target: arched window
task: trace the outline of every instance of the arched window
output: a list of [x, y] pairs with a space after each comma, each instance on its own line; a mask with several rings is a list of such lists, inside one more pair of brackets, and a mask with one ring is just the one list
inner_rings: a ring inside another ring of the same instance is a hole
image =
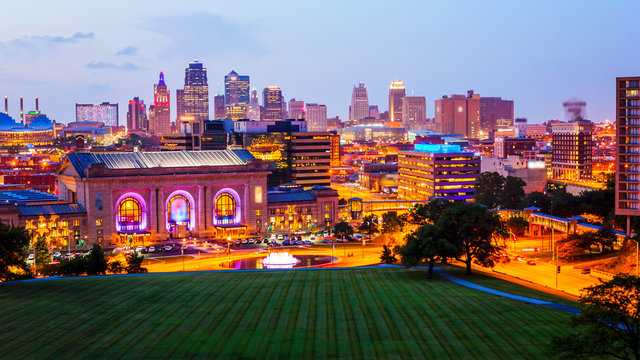
[[145, 230], [141, 228], [142, 222], [142, 207], [139, 201], [132, 197], [127, 197], [120, 202], [118, 206], [117, 221], [120, 229], [124, 231], [130, 231]]
[[218, 224], [234, 224], [236, 215], [236, 200], [231, 194], [227, 193], [222, 193], [216, 198], [215, 203], [215, 215]]
[[183, 195], [175, 195], [169, 200], [167, 208], [167, 216], [170, 224], [173, 223], [179, 225], [190, 224], [191, 218], [191, 205], [189, 200]]

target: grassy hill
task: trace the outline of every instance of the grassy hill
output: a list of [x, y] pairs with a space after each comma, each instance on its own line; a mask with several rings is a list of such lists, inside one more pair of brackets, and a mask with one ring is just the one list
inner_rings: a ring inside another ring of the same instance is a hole
[[[455, 359], [484, 358], [488, 359], [541, 358], [551, 335], [565, 334], [570, 314], [542, 306], [529, 304], [484, 293], [443, 280], [426, 281], [425, 271], [398, 269], [289, 271], [234, 273], [192, 273], [165, 275], [88, 278], [5, 284], [0, 285], [0, 333], [4, 334], [0, 349], [3, 358], [204, 358], [348, 358], [371, 359], [448, 358]], [[500, 290], [518, 293], [519, 287], [503, 282]]]

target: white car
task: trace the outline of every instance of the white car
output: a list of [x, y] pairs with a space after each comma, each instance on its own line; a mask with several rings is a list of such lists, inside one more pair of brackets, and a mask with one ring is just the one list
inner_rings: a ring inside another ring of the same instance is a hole
[[145, 248], [142, 246], [137, 246], [135, 251], [138, 253], [139, 253]]
[[165, 245], [164, 247], [164, 251], [171, 251], [173, 250], [173, 246], [171, 245]]
[[284, 236], [282, 234], [278, 234], [280, 235], [277, 235], [277, 240], [284, 240]]

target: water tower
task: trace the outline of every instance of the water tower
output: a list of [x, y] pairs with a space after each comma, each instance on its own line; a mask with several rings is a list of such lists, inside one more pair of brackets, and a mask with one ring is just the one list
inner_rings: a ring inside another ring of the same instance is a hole
[[577, 98], [572, 98], [563, 103], [563, 105], [565, 112], [565, 120], [570, 122], [579, 119], [587, 119], [586, 114], [586, 103], [584, 100]]

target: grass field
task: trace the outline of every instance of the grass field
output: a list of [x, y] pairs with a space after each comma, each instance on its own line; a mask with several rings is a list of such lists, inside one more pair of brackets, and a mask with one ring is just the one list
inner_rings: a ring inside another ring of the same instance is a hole
[[[251, 358], [349, 358], [372, 359], [447, 358], [458, 359], [481, 358], [489, 359], [544, 358], [543, 352], [552, 334], [565, 334], [569, 314], [542, 306], [528, 304], [472, 290], [444, 280], [427, 281], [424, 271], [398, 269], [336, 270], [235, 273], [190, 273], [171, 275], [89, 278], [0, 285], [0, 333], [4, 335], [0, 347], [1, 358], [228, 358], [232, 359]], [[509, 290], [508, 283], [503, 282], [501, 290]]]

